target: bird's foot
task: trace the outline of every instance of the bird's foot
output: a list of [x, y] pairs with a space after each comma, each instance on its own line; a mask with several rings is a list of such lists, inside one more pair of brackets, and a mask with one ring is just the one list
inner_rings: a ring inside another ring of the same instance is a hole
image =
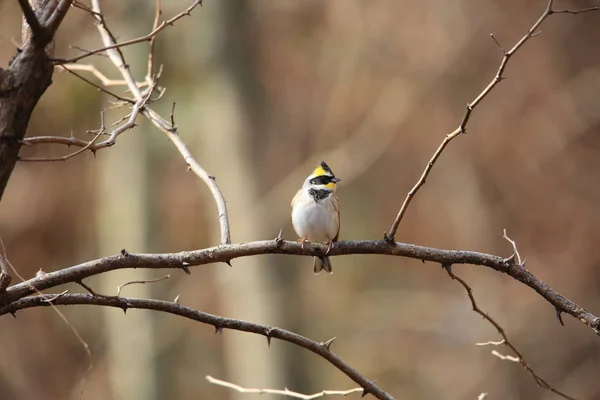
[[304, 237], [300, 239], [297, 240], [301, 243], [301, 247], [304, 252], [304, 247], [305, 243], [309, 242], [307, 238], [308, 237]]
[[333, 242], [332, 240], [328, 240], [322, 244], [327, 245], [327, 249], [325, 253], [325, 255], [329, 254], [329, 253], [333, 246]]

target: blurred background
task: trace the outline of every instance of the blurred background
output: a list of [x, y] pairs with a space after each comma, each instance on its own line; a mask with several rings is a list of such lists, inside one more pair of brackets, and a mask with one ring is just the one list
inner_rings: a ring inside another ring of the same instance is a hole
[[[378, 239], [388, 230], [403, 200], [441, 140], [459, 124], [466, 106], [494, 76], [503, 53], [489, 36], [491, 32], [507, 50], [527, 31], [543, 10], [547, 1], [496, 1], [212, 0], [160, 34], [156, 47], [156, 62], [165, 66], [160, 82], [168, 91], [153, 108], [168, 118], [173, 100], [182, 136], [201, 165], [215, 176], [229, 204], [233, 242], [274, 238], [282, 227], [285, 239], [296, 240], [289, 217], [291, 198], [318, 161], [325, 160], [342, 180], [337, 192], [342, 202], [342, 239]], [[516, 242], [531, 271], [561, 293], [596, 314], [600, 313], [600, 184], [600, 14], [554, 15], [509, 63], [504, 80], [476, 110], [465, 134], [450, 144], [408, 210], [396, 236], [399, 241], [443, 248], [473, 250], [508, 256], [513, 252], [501, 235], [504, 227]], [[276, 326], [322, 341], [337, 336], [333, 351], [398, 399], [474, 399], [483, 391], [492, 399], [556, 399], [554, 394], [539, 388], [523, 368], [491, 355], [491, 347], [476, 347], [474, 343], [500, 339], [495, 329], [473, 312], [463, 289], [434, 264], [382, 256], [333, 257], [334, 275], [313, 275], [310, 257], [261, 256], [233, 260], [233, 269], [222, 263], [193, 268], [190, 277], [179, 271], [121, 270], [85, 281], [98, 292], [112, 294], [127, 281], [171, 276], [167, 281], [125, 287], [121, 295], [174, 300], [206, 312]], [[248, 387], [288, 388], [305, 393], [356, 387], [346, 376], [312, 353], [275, 339], [268, 348], [264, 337], [227, 330], [216, 336], [213, 327], [155, 312], [69, 305], [60, 309], [91, 347], [93, 367], [89, 374], [86, 351], [53, 309], [31, 309], [0, 318], [0, 391], [2, 399], [257, 399], [207, 383], [207, 374]], [[119, 252], [174, 252], [218, 245], [217, 209], [209, 192], [162, 133], [140, 118], [140, 126], [121, 135], [114, 147], [55, 163], [18, 163], [0, 204], [0, 231], [9, 259], [25, 278]], [[561, 328], [552, 307], [528, 287], [484, 267], [456, 266], [454, 271], [470, 283], [481, 307], [500, 322], [536, 372], [558, 389], [578, 399], [600, 398], [600, 344], [590, 329], [566, 315]], [[110, 107], [110, 98], [74, 77], [58, 70], [29, 125], [28, 136], [59, 135], [91, 139], [84, 131], [100, 127], [100, 109]], [[143, 35], [151, 30], [155, 3], [147, 0], [103, 3], [107, 22], [121, 41]], [[80, 55], [73, 46], [90, 49], [102, 46], [90, 15], [72, 8], [57, 36], [56, 57]], [[20, 12], [16, 1], [1, 1], [0, 6], [0, 65], [7, 66], [20, 40]], [[125, 57], [140, 81], [146, 73], [148, 44], [124, 48]], [[63, 146], [41, 145], [21, 150], [24, 157], [59, 156], [74, 150]], [[97, 56], [81, 61], [94, 64], [111, 79], [121, 78], [105, 57]], [[163, 1], [165, 19], [183, 10], [191, 1]], [[593, 1], [558, 1], [555, 8], [580, 8], [600, 5]], [[126, 110], [107, 110], [107, 122], [117, 121]]]

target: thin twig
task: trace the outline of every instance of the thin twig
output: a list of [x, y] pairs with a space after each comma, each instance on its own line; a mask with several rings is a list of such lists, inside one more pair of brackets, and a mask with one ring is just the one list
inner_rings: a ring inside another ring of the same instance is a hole
[[[123, 80], [118, 80], [110, 79], [93, 65], [91, 64], [62, 64], [58, 66], [76, 75], [72, 71], [76, 70], [85, 71], [92, 73], [95, 77], [99, 79], [104, 87], [119, 86], [126, 86], [127, 82]], [[143, 87], [149, 85], [145, 82], [135, 82], [138, 86]], [[130, 99], [125, 99], [121, 98], [120, 100], [131, 103], [135, 102]], [[93, 85], [98, 89], [100, 89], [100, 85], [97, 86]], [[111, 93], [107, 93], [114, 97], [116, 97]], [[77, 75], [79, 77], [82, 75]]]
[[324, 390], [320, 392], [308, 395], [292, 391], [287, 388], [283, 390], [263, 388], [246, 388], [229, 382], [214, 378], [211, 376], [206, 376], [206, 380], [212, 384], [229, 388], [237, 391], [241, 393], [266, 394], [275, 394], [306, 400], [310, 400], [330, 395], [346, 396], [353, 393], [363, 392], [363, 388], [356, 388], [342, 391], [340, 390]]
[[397, 215], [388, 232], [384, 234], [386, 240], [393, 242], [399, 225], [407, 209], [413, 198], [421, 187], [425, 184], [427, 178], [433, 167], [448, 144], [459, 135], [466, 132], [467, 125], [473, 111], [476, 107], [492, 90], [500, 81], [504, 79], [503, 74], [509, 59], [532, 37], [536, 35], [536, 31], [546, 18], [553, 13], [552, 8], [553, 0], [549, 0], [543, 13], [527, 32], [509, 51], [503, 52], [503, 57], [498, 68], [495, 76], [490, 82], [477, 96], [474, 100], [467, 104], [465, 113], [459, 126], [452, 132], [446, 136], [434, 153], [414, 187], [409, 191]]
[[[147, 299], [116, 297], [112, 298], [85, 294], [66, 294], [54, 300], [54, 304], [65, 305], [90, 305], [114, 307], [124, 310], [131, 309], [145, 309], [169, 313], [214, 326], [219, 331], [229, 329], [262, 335], [267, 338], [277, 339], [297, 345], [318, 355], [329, 362], [363, 388], [363, 394], [371, 394], [380, 400], [393, 400], [394, 398], [370, 380], [365, 377], [335, 354], [325, 345], [293, 332], [278, 328], [235, 319], [218, 316], [196, 310], [171, 301], [164, 301]], [[46, 301], [50, 295], [37, 295], [23, 298], [4, 307], [0, 308], [0, 315], [11, 313], [28, 308], [49, 305]]]
[[[181, 138], [176, 130], [171, 127], [175, 124], [173, 118], [171, 118], [171, 123], [167, 122], [158, 114], [148, 107], [144, 107], [142, 114], [148, 118], [158, 129], [165, 133], [180, 153], [188, 166], [197, 176], [201, 178], [208, 187], [216, 203], [219, 215], [218, 217], [221, 231], [221, 244], [230, 244], [231, 242], [229, 219], [226, 203], [223, 195], [219, 187], [216, 182], [216, 178], [208, 173], [196, 160], [192, 155], [184, 141]], [[143, 97], [143, 95], [132, 74], [114, 38], [107, 26], [102, 14], [99, 0], [92, 0], [92, 9], [95, 13], [94, 17], [97, 22], [97, 26], [108, 55], [127, 83], [128, 88], [138, 101]], [[185, 10], [174, 17], [160, 24], [158, 28], [153, 31], [158, 31], [163, 25], [170, 24], [185, 15], [189, 15], [192, 9], [201, 4], [201, 1], [197, 0]], [[148, 91], [151, 95], [152, 90]], [[156, 85], [155, 81], [152, 85]]]
[[41, 157], [37, 158], [19, 157], [19, 161], [26, 162], [48, 162], [61, 161], [65, 161], [82, 153], [91, 148], [99, 137], [104, 133], [104, 129], [100, 129], [97, 133], [92, 140], [91, 140], [84, 146], [74, 152], [71, 153], [64, 156], [56, 157]]
[[[33, 286], [29, 286], [40, 298], [44, 305], [49, 305], [70, 329], [80, 344], [81, 344], [85, 351], [88, 359], [88, 367], [81, 379], [81, 385], [82, 387], [87, 376], [93, 368], [93, 358], [91, 350], [87, 342], [83, 338], [79, 332], [70, 322], [62, 312], [54, 305], [54, 301], [67, 294], [68, 290], [56, 295], [48, 295], [43, 293], [38, 289]], [[0, 246], [2, 250], [3, 258], [16, 276], [24, 283], [28, 282], [18, 271], [8, 259], [6, 249], [2, 238], [0, 236]], [[43, 274], [37, 276], [43, 276]]]
[[[149, 46], [148, 62], [147, 67], [146, 82], [150, 85], [152, 77], [154, 74], [154, 59], [155, 45], [157, 34], [150, 39]], [[158, 28], [161, 15], [162, 15], [162, 0], [156, 0], [156, 7], [155, 16], [153, 24], [153, 32]]]
[[517, 357], [502, 355], [495, 350], [491, 353], [504, 360], [508, 360], [518, 362], [533, 378], [538, 386], [548, 390], [566, 399], [575, 400], [575, 399], [556, 389], [549, 384], [534, 371], [525, 360], [522, 354], [517, 348], [509, 339], [503, 327], [487, 313], [485, 312], [478, 306], [474, 296], [472, 288], [466, 283], [467, 282], [452, 271], [452, 265], [448, 264], [442, 266], [449, 276], [454, 280], [460, 283], [466, 291], [474, 312], [482, 316], [487, 321], [494, 326], [503, 339], [503, 344], [515, 353]]
[[553, 14], [561, 14], [559, 13], [568, 14], [577, 14], [600, 10], [600, 6], [594, 6], [596, 7], [592, 7], [581, 9], [577, 9], [573, 10], [569, 9], [551, 10], [552, 15]]
[[[173, 24], [182, 17], [191, 15], [191, 11], [198, 6], [202, 4], [202, 0], [195, 0], [190, 6], [183, 11], [168, 20], [164, 21], [149, 33], [147, 35], [119, 43], [114, 43], [98, 49], [92, 50], [85, 54], [67, 59], [54, 59], [53, 62], [57, 64], [72, 63], [95, 54], [143, 42], [150, 41], [155, 36], [168, 26]], [[101, 11], [99, 11], [94, 7], [92, 7], [92, 15], [97, 17], [97, 16], [101, 15]]]
[[122, 289], [127, 286], [134, 284], [143, 284], [159, 282], [170, 278], [170, 274], [162, 277], [154, 279], [146, 280], [140, 280], [130, 281], [118, 286], [117, 289], [117, 297], [120, 296]]

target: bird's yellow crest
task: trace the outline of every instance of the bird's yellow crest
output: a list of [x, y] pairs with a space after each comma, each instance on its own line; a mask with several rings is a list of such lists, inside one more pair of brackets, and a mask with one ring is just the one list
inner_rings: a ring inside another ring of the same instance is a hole
[[[323, 161], [314, 169], [313, 174], [315, 177], [328, 175], [331, 176], [335, 176], [334, 174], [328, 165]], [[334, 190], [336, 189], [336, 183], [334, 182], [330, 182], [325, 186], [328, 188]]]

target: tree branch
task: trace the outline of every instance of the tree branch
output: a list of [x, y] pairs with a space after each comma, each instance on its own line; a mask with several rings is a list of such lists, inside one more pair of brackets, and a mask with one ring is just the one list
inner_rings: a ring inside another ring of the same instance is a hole
[[[92, 55], [128, 46], [139, 43], [150, 41], [159, 33], [168, 26], [173, 25], [178, 20], [185, 16], [190, 16], [192, 10], [198, 6], [202, 5], [202, 0], [194, 0], [192, 4], [183, 11], [168, 20], [164, 21], [145, 36], [119, 43], [114, 42], [110, 44], [105, 44], [105, 46], [85, 53], [81, 55], [67, 59], [54, 59], [53, 62], [57, 64], [72, 63]], [[94, 7], [91, 10], [87, 10], [97, 19], [103, 14]]]
[[353, 393], [359, 392], [363, 392], [364, 388], [357, 388], [346, 390], [324, 390], [318, 393], [308, 395], [292, 391], [287, 388], [283, 390], [266, 388], [246, 388], [233, 383], [217, 379], [211, 376], [206, 376], [207, 381], [212, 384], [229, 388], [241, 393], [266, 394], [277, 394], [292, 398], [298, 398], [304, 400], [311, 400], [322, 397], [335, 395], [342, 396], [346, 396]]
[[20, 6], [23, 12], [25, 19], [31, 30], [34, 42], [41, 47], [43, 47], [48, 44], [51, 39], [51, 35], [41, 24], [30, 5], [28, 0], [18, 0]]
[[180, 316], [196, 321], [214, 326], [217, 331], [228, 329], [247, 332], [265, 336], [269, 343], [272, 338], [295, 344], [316, 354], [328, 361], [355, 382], [363, 388], [363, 395], [368, 393], [382, 400], [393, 400], [394, 398], [358, 372], [331, 351], [329, 342], [320, 343], [290, 331], [282, 329], [240, 320], [217, 316], [187, 307], [177, 303], [147, 299], [113, 297], [95, 296], [88, 294], [65, 294], [58, 297], [51, 295], [39, 295], [23, 298], [4, 307], [0, 308], [0, 315], [11, 313], [28, 308], [53, 305], [93, 305], [120, 308], [125, 312], [129, 309], [145, 309], [163, 312]]
[[[223, 245], [200, 250], [175, 253], [143, 254], [133, 254], [123, 250], [122, 254], [98, 259], [42, 275], [12, 286], [7, 289], [7, 298], [10, 303], [32, 294], [36, 290], [44, 290], [68, 283], [75, 282], [109, 271], [130, 268], [139, 268], [162, 269], [170, 268], [187, 270], [188, 267], [228, 261], [235, 258], [267, 254], [279, 254], [317, 256], [322, 256], [327, 249], [322, 244], [306, 243], [303, 250], [301, 243], [278, 240], [266, 240], [237, 244]], [[551, 304], [555, 310], [568, 314], [591, 328], [600, 336], [600, 318], [591, 313], [551, 288], [521, 265], [515, 262], [514, 257], [505, 258], [485, 253], [457, 250], [445, 250], [397, 242], [391, 244], [384, 240], [373, 241], [348, 241], [336, 242], [329, 252], [329, 256], [357, 254], [377, 254], [403, 257], [438, 263], [442, 265], [465, 264], [484, 266], [508, 275], [533, 289]]]
[[[434, 153], [416, 184], [408, 193], [397, 215], [390, 228], [389, 232], [384, 233], [384, 238], [393, 243], [399, 225], [410, 203], [420, 188], [424, 185], [429, 174], [442, 153], [451, 141], [461, 134], [466, 133], [466, 128], [472, 113], [475, 108], [494, 88], [499, 83], [504, 79], [503, 74], [509, 60], [528, 40], [536, 35], [536, 31], [546, 18], [553, 14], [552, 5], [554, 0], [549, 0], [543, 13], [522, 38], [507, 52], [503, 51], [504, 55], [501, 61], [495, 76], [485, 88], [478, 94], [474, 100], [467, 104], [465, 113], [459, 126], [452, 132], [445, 137]], [[492, 38], [495, 39], [492, 34]]]
[[[7, 260], [0, 254], [0, 299], [6, 292], [6, 290], [10, 283], [12, 279], [9, 270], [9, 266]], [[0, 300], [0, 305], [2, 302]]]
[[474, 297], [473, 290], [464, 279], [454, 273], [451, 265], [443, 265], [443, 267], [451, 279], [452, 279], [460, 283], [466, 291], [468, 297], [474, 312], [480, 315], [493, 326], [494, 326], [503, 339], [502, 341], [498, 342], [479, 343], [478, 346], [489, 345], [505, 345], [515, 353], [517, 357], [505, 356], [520, 364], [532, 377], [538, 386], [548, 390], [568, 400], [575, 400], [575, 399], [551, 386], [548, 382], [536, 373], [533, 369], [526, 361], [522, 353], [508, 337], [504, 328], [493, 318], [479, 307]]

